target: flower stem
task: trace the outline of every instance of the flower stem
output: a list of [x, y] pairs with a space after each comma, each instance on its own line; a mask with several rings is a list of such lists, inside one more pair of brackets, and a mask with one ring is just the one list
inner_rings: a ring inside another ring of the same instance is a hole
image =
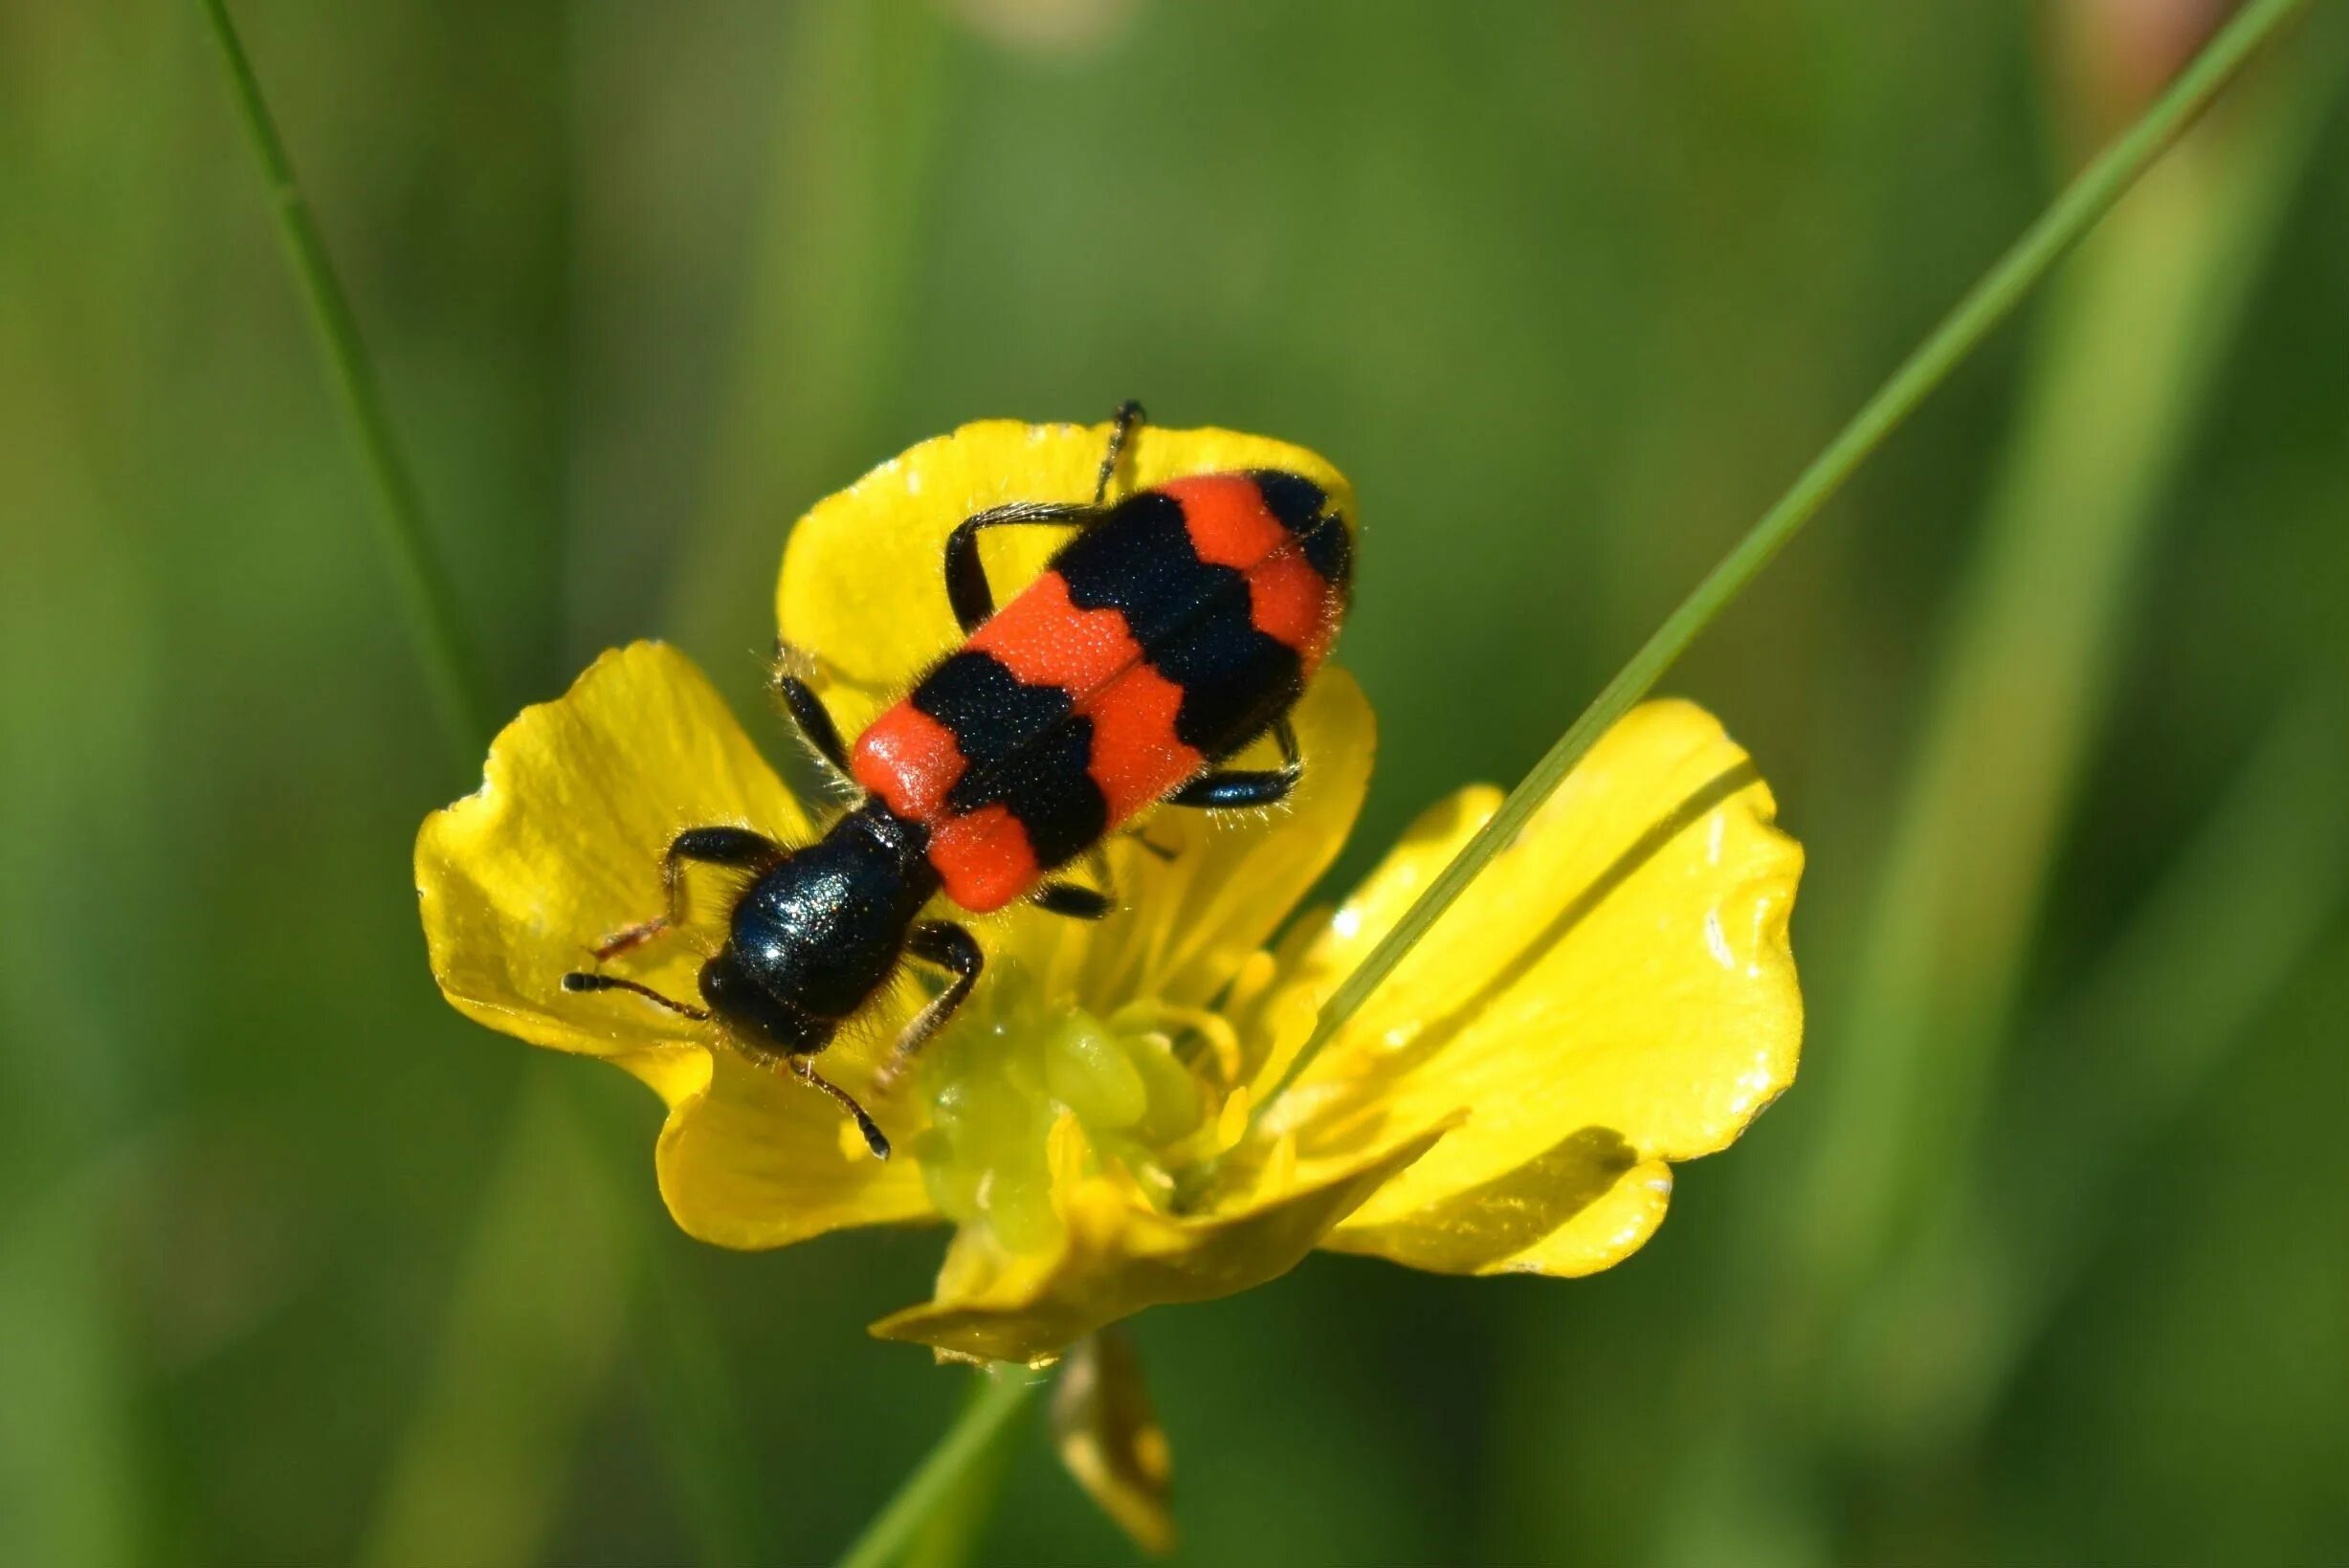
[[417, 487], [389, 426], [377, 379], [353, 315], [223, 0], [198, 0], [219, 51], [246, 138], [266, 183], [281, 241], [301, 291], [338, 397], [374, 490], [382, 539], [397, 577], [410, 630], [460, 770], [468, 776], [477, 768], [493, 730], [482, 668], [460, 615], [452, 578], [432, 546]]
[[1595, 742], [1647, 694], [1709, 624], [1744, 589], [1871, 455], [2092, 229], [2239, 72], [2258, 48], [2307, 5], [2307, 0], [2250, 0], [2132, 126], [2103, 149], [1967, 294], [1638, 651], [1509, 795], [1492, 820], [1467, 844], [1324, 1005], [1313, 1032], [1255, 1111], [1257, 1116], [1286, 1090], [1498, 852], [1509, 845]]
[[889, 1568], [901, 1560], [930, 1518], [953, 1499], [965, 1473], [986, 1457], [1010, 1422], [1024, 1410], [1044, 1380], [1012, 1368], [986, 1374], [986, 1383], [918, 1468], [839, 1559], [839, 1568]]

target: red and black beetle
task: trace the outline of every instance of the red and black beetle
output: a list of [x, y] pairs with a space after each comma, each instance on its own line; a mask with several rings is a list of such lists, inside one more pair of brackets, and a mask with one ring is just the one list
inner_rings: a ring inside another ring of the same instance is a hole
[[[779, 649], [774, 687], [812, 750], [863, 796], [814, 845], [790, 849], [742, 827], [698, 827], [676, 835], [662, 857], [669, 913], [606, 940], [599, 961], [652, 939], [681, 918], [686, 864], [730, 867], [749, 878], [730, 911], [728, 942], [699, 971], [700, 1008], [607, 973], [567, 974], [566, 990], [628, 989], [694, 1019], [716, 1018], [742, 1049], [827, 1092], [855, 1121], [875, 1156], [887, 1158], [889, 1142], [860, 1104], [815, 1071], [811, 1060], [910, 957], [947, 970], [951, 983], [907, 1025], [893, 1052], [893, 1071], [931, 1037], [968, 995], [984, 964], [980, 945], [961, 924], [920, 917], [937, 894], [976, 915], [1027, 896], [1056, 915], [1099, 919], [1113, 907], [1107, 893], [1048, 874], [1085, 855], [1135, 813], [1160, 801], [1214, 810], [1277, 804], [1296, 784], [1300, 764], [1288, 716], [1338, 631], [1352, 577], [1350, 526], [1319, 486], [1294, 473], [1260, 471], [1190, 476], [1107, 502], [1119, 456], [1142, 410], [1120, 408], [1091, 503], [1019, 502], [966, 518], [944, 547], [944, 589], [966, 637], [848, 748], [788, 648]], [[1075, 530], [1033, 583], [997, 612], [976, 546], [980, 533], [998, 526], [1054, 526]], [[1283, 753], [1280, 769], [1224, 771], [1218, 764], [1269, 732]]]

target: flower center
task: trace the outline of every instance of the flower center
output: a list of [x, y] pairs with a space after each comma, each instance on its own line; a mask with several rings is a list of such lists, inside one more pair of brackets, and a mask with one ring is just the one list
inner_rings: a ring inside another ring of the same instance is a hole
[[1129, 1183], [1156, 1207], [1169, 1208], [1181, 1171], [1212, 1149], [1238, 1048], [1230, 1026], [1217, 1014], [1144, 1000], [1126, 1004], [1104, 1019], [1066, 997], [1050, 998], [1017, 961], [1005, 959], [967, 1017], [924, 1053], [917, 1082], [930, 1123], [913, 1145], [933, 1204], [959, 1226], [985, 1226], [1003, 1248], [1015, 1251], [1045, 1250], [1058, 1243], [1064, 1226], [1053, 1198], [1055, 1179], [1105, 1175]]

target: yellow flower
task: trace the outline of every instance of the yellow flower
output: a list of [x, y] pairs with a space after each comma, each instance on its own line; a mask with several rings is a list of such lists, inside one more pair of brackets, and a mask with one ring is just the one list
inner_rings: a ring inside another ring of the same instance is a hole
[[[1372, 715], [1349, 674], [1325, 666], [1296, 713], [1304, 780], [1281, 810], [1231, 818], [1163, 806], [1106, 850], [1119, 912], [1086, 923], [1022, 907], [972, 923], [987, 954], [981, 988], [894, 1093], [874, 1076], [921, 988], [904, 981], [820, 1059], [825, 1072], [869, 1104], [900, 1153], [875, 1161], [828, 1099], [732, 1050], [714, 1031], [622, 993], [563, 990], [591, 945], [660, 908], [659, 854], [680, 828], [725, 823], [805, 843], [815, 828], [695, 667], [668, 647], [644, 642], [603, 655], [562, 699], [524, 711], [493, 744], [483, 788], [425, 823], [415, 859], [432, 968], [446, 995], [470, 1016], [539, 1045], [609, 1059], [654, 1087], [670, 1107], [655, 1157], [662, 1196], [687, 1232], [733, 1248], [775, 1247], [844, 1226], [943, 1219], [957, 1226], [932, 1300], [881, 1319], [873, 1332], [973, 1358], [1039, 1363], [1093, 1330], [1152, 1304], [1222, 1296], [1280, 1275], [1318, 1245], [1448, 1272], [1587, 1274], [1636, 1250], [1663, 1217], [1673, 1162], [1724, 1147], [1793, 1077], [1802, 1010], [1785, 928], [1802, 862], [1754, 765], [1708, 715], [1683, 702], [1650, 703], [1622, 721], [1283, 1096], [1258, 1105], [1310, 1032], [1318, 1007], [1500, 800], [1492, 788], [1468, 788], [1426, 813], [1347, 901], [1276, 931], [1336, 855], [1363, 801], [1373, 749]], [[820, 504], [792, 534], [778, 592], [782, 626], [816, 660], [822, 693], [852, 736], [957, 639], [939, 563], [946, 533], [965, 516], [1005, 501], [1085, 499], [1108, 430], [992, 422], [924, 443]], [[1120, 479], [1141, 487], [1197, 473], [1280, 466], [1313, 476], [1353, 516], [1345, 480], [1315, 454], [1257, 436], [1142, 428]], [[698, 964], [723, 936], [713, 899], [685, 931], [617, 959], [613, 971], [690, 1000]], [[1033, 575], [1057, 541], [1049, 529], [1000, 529], [986, 537], [999, 598]]]

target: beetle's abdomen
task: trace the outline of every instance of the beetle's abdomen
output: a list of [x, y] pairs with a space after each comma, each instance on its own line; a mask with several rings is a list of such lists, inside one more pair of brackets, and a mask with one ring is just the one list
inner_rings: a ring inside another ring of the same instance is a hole
[[1000, 907], [1029, 891], [1043, 872], [1076, 857], [1120, 822], [1254, 739], [1292, 705], [1337, 633], [1350, 577], [1351, 537], [1319, 487], [1295, 475], [1261, 473], [1191, 477], [1125, 498], [1056, 554], [1042, 574], [859, 738], [853, 760], [857, 779], [895, 811], [931, 829], [929, 855], [951, 899], [977, 913]]

